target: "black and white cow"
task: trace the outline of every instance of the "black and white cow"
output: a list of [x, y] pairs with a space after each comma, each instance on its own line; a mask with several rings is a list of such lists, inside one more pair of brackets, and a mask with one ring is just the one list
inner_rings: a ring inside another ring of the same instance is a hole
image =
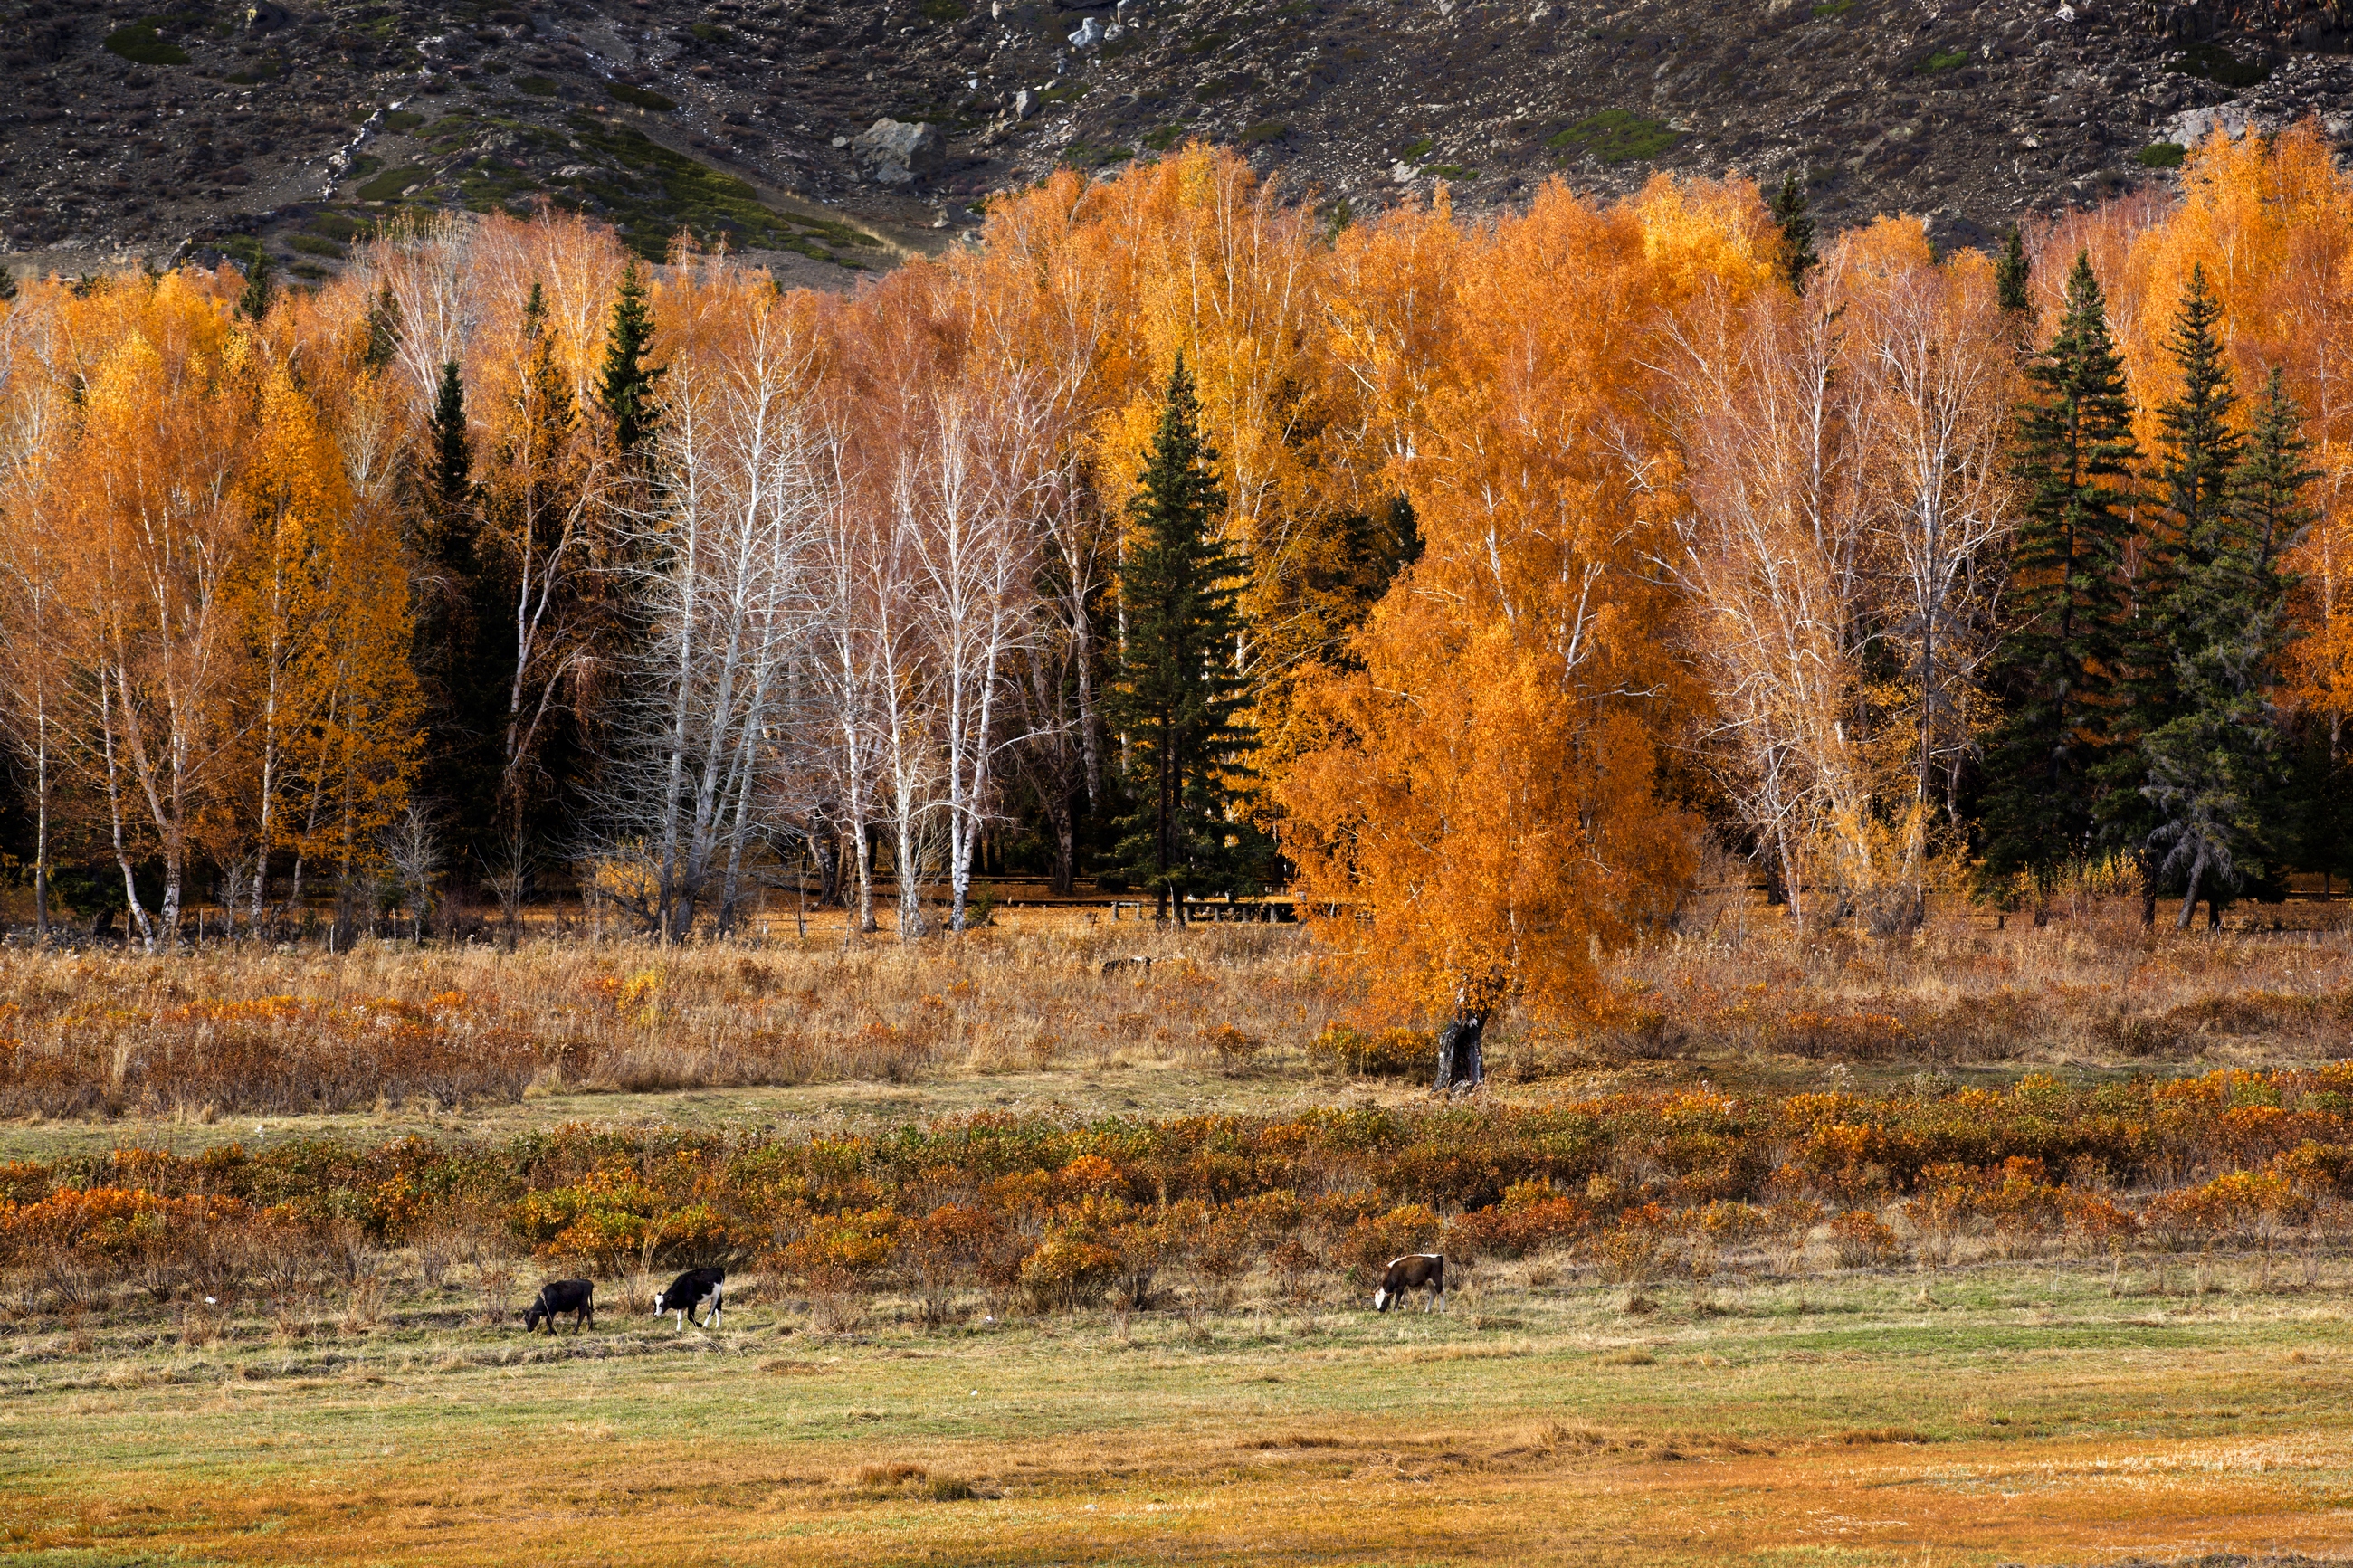
[[681, 1273], [665, 1290], [653, 1297], [652, 1314], [657, 1317], [670, 1311], [678, 1314], [680, 1333], [695, 1310], [708, 1304], [708, 1315], [698, 1327], [705, 1330], [718, 1325], [723, 1312], [723, 1268], [697, 1268]]
[[1376, 1312], [1386, 1312], [1392, 1304], [1401, 1305], [1404, 1293], [1411, 1289], [1426, 1287], [1432, 1292], [1431, 1300], [1424, 1309], [1444, 1308], [1444, 1258], [1440, 1254], [1415, 1254], [1398, 1258], [1388, 1264], [1372, 1301]]
[[582, 1279], [547, 1281], [526, 1314], [526, 1331], [535, 1331], [540, 1322], [545, 1321], [550, 1336], [555, 1332], [554, 1318], [560, 1313], [572, 1313], [575, 1319], [575, 1334], [593, 1325], [593, 1282]]

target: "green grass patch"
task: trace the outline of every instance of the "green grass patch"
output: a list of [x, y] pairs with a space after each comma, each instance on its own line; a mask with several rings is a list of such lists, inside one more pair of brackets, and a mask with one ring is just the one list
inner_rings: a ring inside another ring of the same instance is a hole
[[1971, 57], [1968, 48], [1955, 47], [1932, 53], [1917, 68], [1922, 74], [1935, 74], [1957, 68], [1968, 63]]
[[1180, 123], [1170, 122], [1144, 132], [1139, 139], [1140, 145], [1154, 152], [1168, 152], [1178, 144], [1187, 132], [1187, 127]]
[[608, 209], [606, 215], [633, 250], [650, 259], [661, 259], [681, 227], [707, 245], [723, 237], [733, 248], [778, 247], [793, 236], [786, 219], [760, 204], [750, 184], [668, 149], [628, 125], [601, 125], [577, 115], [568, 122], [578, 142], [617, 167], [583, 181], [582, 185]]
[[878, 248], [881, 243], [871, 235], [840, 222], [793, 214], [788, 221], [804, 235], [820, 237], [829, 244], [838, 247]]
[[691, 26], [691, 33], [698, 41], [708, 44], [725, 44], [733, 41], [733, 36], [725, 26], [707, 22], [697, 22]]
[[931, 21], [947, 23], [960, 20], [969, 14], [969, 6], [962, 0], [923, 0], [920, 13]]
[[1084, 171], [1099, 170], [1131, 159], [1135, 155], [1133, 148], [1117, 144], [1092, 144], [1082, 142], [1074, 142], [1062, 154], [1061, 161], [1066, 166]]
[[153, 20], [142, 20], [117, 29], [107, 36], [102, 43], [106, 49], [135, 64], [153, 66], [190, 64], [190, 57], [179, 47], [162, 38]]
[[607, 94], [617, 100], [641, 109], [661, 112], [674, 111], [678, 106], [676, 101], [660, 93], [625, 83], [607, 82]]
[[411, 165], [394, 169], [376, 175], [360, 186], [355, 195], [359, 200], [375, 202], [396, 200], [408, 187], [425, 183], [433, 178], [432, 171], [422, 167]]
[[306, 226], [309, 231], [338, 242], [348, 243], [366, 235], [372, 226], [342, 213], [322, 212], [312, 216]]
[[2242, 60], [2220, 45], [2202, 43], [2188, 46], [2179, 57], [2166, 67], [2171, 72], [2205, 79], [2229, 88], [2244, 88], [2259, 84], [2269, 77], [2269, 67]]
[[2152, 169], [2179, 169], [2183, 165], [2186, 156], [2186, 148], [2180, 144], [2169, 142], [2160, 142], [2145, 146], [2135, 154], [2136, 162], [2145, 167]]
[[560, 90], [558, 82], [543, 76], [532, 75], [516, 79], [513, 84], [515, 89], [532, 97], [554, 98]]
[[1547, 139], [1546, 145], [1557, 151], [1587, 151], [1608, 163], [1654, 158], [1675, 146], [1683, 135], [1660, 121], [1641, 117], [1623, 109], [1610, 109], [1576, 123]]
[[1830, 0], [1830, 2], [1813, 7], [1810, 14], [1813, 19], [1836, 19], [1848, 15], [1853, 8], [1854, 0]]
[[1450, 163], [1433, 165], [1430, 172], [1437, 176], [1451, 180], [1461, 181], [1475, 180], [1481, 172], [1475, 167], [1469, 168]]
[[344, 247], [333, 240], [319, 235], [303, 233], [292, 236], [288, 242], [291, 248], [299, 252], [338, 259], [343, 258]]
[[1066, 80], [1048, 89], [1041, 96], [1041, 101], [1051, 103], [1073, 103], [1083, 98], [1090, 89], [1088, 84]]
[[1257, 145], [1281, 141], [1289, 134], [1290, 127], [1286, 122], [1267, 119], [1249, 126], [1241, 132], [1240, 140], [1244, 145]]
[[406, 110], [389, 110], [384, 117], [385, 129], [394, 132], [406, 132], [425, 123], [426, 118], [423, 114]]
[[1411, 162], [1427, 154], [1435, 147], [1434, 139], [1426, 137], [1416, 141], [1401, 150], [1398, 155], [1401, 161]]

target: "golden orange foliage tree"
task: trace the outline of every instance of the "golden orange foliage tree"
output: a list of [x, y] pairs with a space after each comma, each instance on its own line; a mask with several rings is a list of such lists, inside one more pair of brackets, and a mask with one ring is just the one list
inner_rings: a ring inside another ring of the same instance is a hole
[[1770, 265], [1753, 193], [1659, 184], [1638, 201], [1605, 209], [1551, 185], [1528, 213], [1471, 242], [1438, 292], [1412, 264], [1433, 251], [1419, 216], [1341, 245], [1357, 277], [1395, 279], [1416, 298], [1357, 310], [1347, 338], [1366, 357], [1355, 379], [1399, 401], [1381, 421], [1410, 430], [1391, 463], [1419, 516], [1427, 547], [1352, 646], [1363, 669], [1333, 673], [1313, 689], [1323, 736], [1278, 787], [1304, 898], [1323, 931], [1372, 967], [1390, 997], [1477, 1026], [1514, 999], [1557, 1016], [1598, 1000], [1597, 952], [1663, 914], [1692, 868], [1695, 824], [1661, 798], [1661, 752], [1695, 698], [1672, 650], [1673, 599], [1651, 564], [1666, 548], [1667, 528], [1652, 471], [1663, 457], [1645, 360], [1655, 319], [1711, 279], [1754, 289]]

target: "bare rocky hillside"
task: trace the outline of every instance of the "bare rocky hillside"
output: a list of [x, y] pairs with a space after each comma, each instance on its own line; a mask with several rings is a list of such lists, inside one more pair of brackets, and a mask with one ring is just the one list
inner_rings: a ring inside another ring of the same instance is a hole
[[16, 268], [77, 271], [260, 246], [298, 274], [332, 270], [355, 236], [405, 205], [527, 208], [543, 198], [610, 219], [649, 256], [682, 226], [770, 261], [788, 281], [837, 284], [972, 226], [977, 198], [1065, 164], [1106, 171], [1196, 135], [1238, 146], [1324, 203], [1363, 214], [1444, 179], [1468, 211], [1510, 206], [1552, 172], [1599, 191], [1630, 189], [1656, 169], [1804, 177], [1826, 227], [1902, 208], [1928, 215], [1942, 243], [1980, 243], [2013, 219], [2167, 178], [2180, 144], [2211, 123], [2267, 127], [2312, 114], [2346, 132], [2353, 79], [2335, 13], [2264, 0], [2225, 13], [2190, 5], [1885, 0], [1466, 4], [1445, 0], [1117, 0], [1066, 10], [1042, 0], [551, 0], [542, 5], [185, 0], [171, 10], [5, 0], [0, 17], [0, 258]]

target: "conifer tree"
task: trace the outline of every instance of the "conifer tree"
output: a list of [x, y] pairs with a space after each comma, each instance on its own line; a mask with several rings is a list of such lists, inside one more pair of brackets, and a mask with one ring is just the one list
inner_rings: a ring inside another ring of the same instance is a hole
[[2068, 280], [2065, 312], [2051, 344], [2027, 368], [2035, 395], [2018, 422], [2016, 465], [2028, 499], [2010, 550], [2005, 628], [1991, 675], [2005, 710], [1989, 746], [1989, 787], [1984, 807], [1985, 873], [1995, 879], [2027, 872], [2046, 893], [2069, 862], [2086, 855], [2092, 836], [2091, 781], [2112, 748], [2113, 695], [2105, 687], [2116, 636], [2126, 611], [2122, 577], [2129, 522], [2128, 487], [2136, 454], [2123, 364], [2109, 332], [2102, 290], [2085, 256], [2079, 256]]
[[2031, 274], [2031, 263], [2024, 251], [2021, 231], [2013, 226], [2009, 232], [2002, 253], [1996, 261], [1994, 269], [1999, 307], [2006, 312], [2018, 313], [2026, 311], [2031, 304], [2028, 289]]
[[398, 305], [390, 286], [385, 284], [370, 306], [366, 319], [367, 338], [362, 359], [363, 367], [372, 373], [380, 373], [390, 365], [399, 341], [400, 331]]
[[645, 363], [656, 328], [637, 260], [631, 259], [625, 271], [615, 305], [598, 391], [599, 400], [615, 420], [615, 442], [622, 451], [632, 451], [659, 424], [660, 411], [653, 392], [663, 369]]
[[17, 296], [18, 287], [11, 268], [0, 265], [0, 302], [13, 301]]
[[1215, 531], [1226, 499], [1215, 472], [1216, 453], [1200, 426], [1194, 381], [1180, 355], [1169, 380], [1162, 415], [1130, 512], [1133, 539], [1119, 581], [1127, 634], [1109, 712], [1124, 741], [1133, 811], [1113, 855], [1125, 879], [1157, 894], [1160, 918], [1184, 919], [1183, 897], [1203, 888], [1233, 890], [1245, 879], [1258, 836], [1234, 811], [1240, 756], [1252, 742], [1238, 719], [1245, 699], [1230, 657], [1240, 626], [1237, 602], [1244, 568]]
[[2175, 879], [2184, 893], [2176, 929], [2187, 929], [2202, 897], [2213, 926], [2231, 894], [2268, 877], [2284, 837], [2286, 767], [2271, 694], [2278, 654], [2285, 640], [2288, 581], [2278, 567], [2279, 551], [2309, 522], [2301, 494], [2316, 475], [2304, 467], [2301, 415], [2274, 370], [2248, 440], [2243, 441], [2223, 422], [2234, 401], [2212, 328], [2220, 312], [2200, 270], [2178, 318], [2173, 350], [2183, 369], [2183, 395], [2166, 408], [2168, 508], [2177, 526], [2170, 589], [2158, 617], [2166, 658], [2147, 707], [2152, 723], [2140, 742], [2147, 774], [2141, 791], [2157, 817], [2147, 838], [2158, 875]]
[[1815, 231], [1802, 182], [1795, 171], [1787, 174], [1770, 206], [1771, 214], [1782, 235], [1782, 263], [1785, 279], [1795, 292], [1803, 294], [1809, 272], [1820, 263], [1813, 243]]
[[415, 664], [422, 679], [427, 706], [429, 740], [420, 783], [421, 793], [450, 824], [459, 851], [470, 860], [494, 800], [497, 773], [489, 742], [496, 728], [499, 686], [481, 657], [481, 620], [497, 613], [496, 591], [484, 579], [479, 554], [480, 522], [463, 379], [459, 363], [445, 361], [427, 420], [414, 487], [419, 521], [417, 552], [423, 563], [415, 626]]
[[454, 360], [444, 364], [429, 424], [431, 472], [428, 484], [439, 523], [445, 530], [471, 496], [471, 450], [468, 434], [463, 384], [459, 365]]
[[2183, 662], [2209, 657], [2222, 603], [2242, 595], [2236, 549], [2228, 490], [2242, 447], [2232, 423], [2237, 402], [2217, 330], [2222, 310], [2200, 267], [2194, 267], [2166, 346], [2179, 378], [2179, 392], [2157, 410], [2160, 446], [2131, 590], [2131, 605], [2112, 653], [2118, 742], [2101, 767], [2098, 811], [2103, 840], [2135, 856], [2140, 870], [2143, 923], [2152, 925], [2163, 879], [2180, 874], [2226, 893], [2239, 885], [2229, 841], [2244, 838], [2243, 800], [2226, 808], [2213, 757], [2201, 763], [2191, 755], [2211, 734], [2212, 708], [2222, 700], [2203, 663], [2193, 672]]
[[248, 268], [245, 286], [236, 307], [237, 315], [258, 324], [266, 318], [273, 300], [274, 291], [271, 265], [267, 251], [259, 251]]

